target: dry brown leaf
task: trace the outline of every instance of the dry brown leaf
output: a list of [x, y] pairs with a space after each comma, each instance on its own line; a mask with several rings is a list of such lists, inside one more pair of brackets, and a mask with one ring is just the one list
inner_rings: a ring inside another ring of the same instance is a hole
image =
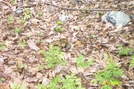
[[38, 51], [40, 49], [36, 44], [34, 41], [35, 40], [29, 39], [27, 42], [28, 46], [32, 49]]
[[44, 85], [48, 85], [50, 83], [50, 79], [47, 78], [43, 78], [43, 81], [42, 82]]
[[10, 89], [8, 85], [6, 84], [0, 84], [0, 89]]
[[[4, 77], [6, 80], [1, 82], [9, 83], [11, 87], [15, 80], [19, 84], [24, 83], [24, 86], [31, 89], [35, 89], [37, 83], [41, 82], [46, 85], [50, 83], [50, 79], [51, 79], [58, 75], [64, 75], [74, 73], [78, 75], [82, 78], [82, 85], [87, 89], [96, 89], [101, 86], [95, 84], [91, 84], [89, 81], [94, 78], [93, 73], [97, 72], [97, 71], [105, 69], [106, 65], [106, 61], [104, 59], [104, 53], [109, 53], [113, 59], [117, 61], [118, 63], [126, 63], [126, 65], [129, 62], [130, 58], [128, 58], [124, 59], [115, 55], [110, 52], [117, 49], [116, 46], [123, 43], [129, 43], [128, 47], [134, 48], [134, 44], [133, 37], [134, 39], [133, 30], [133, 24], [128, 24], [130, 25], [123, 28], [123, 35], [110, 26], [101, 23], [100, 18], [101, 18], [99, 13], [103, 14], [107, 12], [87, 12], [64, 10], [59, 9], [61, 8], [54, 7], [55, 9], [52, 14], [48, 11], [50, 10], [49, 5], [43, 4], [42, 6], [38, 5], [29, 7], [30, 11], [32, 15], [29, 20], [28, 18], [25, 23], [18, 23], [21, 19], [17, 17], [13, 18], [13, 22], [7, 24], [7, 20], [10, 16], [7, 14], [9, 6], [5, 4], [1, 3], [0, 13], [1, 19], [0, 24], [1, 28], [0, 33], [0, 42], [4, 42], [6, 46], [6, 50], [0, 50], [0, 56], [1, 54], [0, 60], [4, 63], [0, 63], [0, 76]], [[56, 40], [60, 40], [62, 38], [67, 39], [71, 47], [67, 52], [64, 52], [63, 59], [67, 61], [67, 65], [63, 66], [57, 66], [53, 69], [49, 69], [43, 68], [43, 70], [39, 70], [38, 66], [39, 64], [44, 65], [44, 57], [36, 52], [41, 49], [45, 50], [45, 53], [49, 48], [49, 44]], [[97, 8], [101, 9], [106, 8], [110, 8], [114, 10], [118, 10], [117, 5], [112, 3], [111, 0], [101, 0], [101, 2], [97, 0], [92, 0], [90, 5], [80, 4], [72, 4], [73, 1], [63, 0], [41, 0], [41, 2], [46, 2], [63, 7], [76, 8], [84, 8], [88, 9]], [[86, 69], [81, 68], [77, 68], [74, 64], [76, 58], [79, 53], [83, 54], [88, 59], [93, 56], [94, 64]], [[123, 83], [129, 84], [130, 79], [133, 80], [133, 74], [132, 69], [126, 70], [126, 66], [122, 65], [122, 69], [126, 71], [124, 74], [128, 77], [128, 79], [122, 78]], [[57, 33], [54, 29], [58, 24], [55, 23], [60, 19], [67, 22], [61, 25], [63, 31], [61, 33]], [[26, 46], [23, 50], [17, 47], [18, 43], [16, 42], [20, 40], [27, 40], [27, 45], [28, 43], [29, 48]], [[17, 27], [19, 27], [22, 31], [17, 35], [11, 34], [11, 31]], [[19, 73], [17, 66], [21, 61], [24, 65], [23, 73]], [[132, 4], [132, 1], [125, 5], [123, 3], [126, 2], [121, 0], [119, 7], [123, 8], [127, 5]], [[33, 4], [33, 3], [38, 4], [40, 0], [29, 0], [28, 1], [27, 5], [29, 5], [29, 2]], [[11, 7], [13, 11], [16, 10], [17, 2], [14, 4], [10, 4]], [[41, 43], [36, 44], [36, 40], [41, 40]], [[39, 17], [39, 16], [41, 10], [43, 16]], [[11, 0], [6, 0], [7, 3], [10, 3]], [[113, 35], [110, 31], [116, 32]], [[87, 0], [82, 0], [82, 2], [87, 2]], [[125, 60], [121, 62], [118, 62], [118, 60]], [[63, 11], [63, 14], [58, 14]], [[116, 87], [118, 89], [122, 89], [117, 87]], [[37, 46], [40, 45], [40, 48]], [[128, 59], [128, 62], [125, 61]], [[6, 11], [5, 13], [5, 9], [7, 9]], [[30, 39], [27, 38], [30, 37]]]

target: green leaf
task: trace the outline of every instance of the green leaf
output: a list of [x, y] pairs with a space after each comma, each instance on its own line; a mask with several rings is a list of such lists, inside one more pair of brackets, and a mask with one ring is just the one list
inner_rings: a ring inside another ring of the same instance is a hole
[[119, 68], [113, 60], [108, 57], [109, 56], [105, 54], [104, 57], [107, 61], [108, 62], [106, 68], [102, 71], [98, 71], [98, 72], [94, 74], [95, 78], [95, 79], [92, 80], [92, 82], [101, 84], [101, 86], [102, 84], [101, 89], [112, 89], [112, 85], [113, 86], [119, 85], [118, 86], [120, 85], [120, 81], [118, 80], [120, 76], [124, 75], [123, 74], [121, 69], [119, 69]]
[[0, 50], [2, 50], [6, 48], [5, 44], [6, 43], [2, 42], [0, 44]]
[[54, 68], [54, 67], [56, 64], [61, 65], [65, 65], [66, 63], [66, 62], [62, 60], [63, 56], [63, 51], [62, 53], [59, 47], [56, 47], [52, 45], [50, 45], [49, 48], [48, 52], [43, 52], [45, 51], [41, 50], [37, 53], [39, 53], [43, 54], [45, 58], [45, 62], [47, 63], [47, 67], [50, 68]]
[[132, 54], [133, 50], [130, 48], [125, 48], [122, 46], [118, 46], [117, 48], [119, 52], [118, 53], [119, 56], [126, 55], [124, 56], [129, 56], [127, 55]]
[[61, 32], [62, 30], [62, 28], [60, 27], [56, 27], [55, 30], [57, 32]]
[[78, 54], [78, 57], [76, 59], [76, 63], [78, 67], [83, 67], [84, 68], [89, 67], [92, 63], [93, 65], [93, 63], [92, 59], [88, 60], [89, 61], [84, 61], [85, 57], [81, 54]]
[[132, 59], [130, 61], [130, 67], [133, 67], [134, 65], [134, 55], [131, 56]]
[[47, 89], [45, 85], [42, 83], [43, 84], [39, 84], [35, 87], [38, 89]]
[[48, 88], [46, 89], [86, 89], [82, 87], [81, 83], [81, 79], [76, 76], [74, 75], [76, 74], [72, 74], [70, 75], [66, 75], [65, 78], [61, 78], [60, 76], [57, 76], [53, 79], [52, 80], [49, 85], [45, 86]]
[[16, 28], [11, 32], [17, 34], [20, 32], [20, 28]]
[[99, 15], [101, 18], [103, 14], [101, 13], [99, 13]]
[[57, 21], [56, 24], [58, 25], [62, 25], [64, 23], [60, 21]]
[[10, 14], [7, 18], [7, 22], [9, 23], [13, 22], [14, 18], [12, 14]]

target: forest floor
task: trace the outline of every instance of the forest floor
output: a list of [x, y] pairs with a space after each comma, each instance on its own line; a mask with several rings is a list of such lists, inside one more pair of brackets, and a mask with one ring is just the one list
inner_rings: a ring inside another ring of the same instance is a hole
[[[134, 14], [134, 1], [132, 0], [92, 0], [82, 0], [79, 2], [77, 2], [81, 0], [20, 0], [21, 2], [13, 2], [16, 0], [0, 0], [0, 27], [1, 25], [0, 32], [0, 89], [101, 89], [134, 89], [134, 29], [134, 19], [130, 19], [132, 20], [118, 32], [116, 27], [112, 27], [105, 23], [101, 22], [101, 16], [106, 13], [112, 11], [120, 11], [124, 12], [128, 15]], [[17, 9], [23, 7], [23, 12], [19, 15]]]

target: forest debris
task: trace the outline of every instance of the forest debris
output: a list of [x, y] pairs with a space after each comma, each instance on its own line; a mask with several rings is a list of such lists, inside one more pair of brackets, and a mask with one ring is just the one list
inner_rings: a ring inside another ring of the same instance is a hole
[[40, 49], [36, 44], [34, 41], [34, 40], [29, 39], [27, 42], [28, 46], [32, 49], [38, 51]]

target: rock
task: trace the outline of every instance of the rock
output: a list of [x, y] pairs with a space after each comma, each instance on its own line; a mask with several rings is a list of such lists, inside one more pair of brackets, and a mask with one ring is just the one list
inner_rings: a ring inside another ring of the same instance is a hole
[[66, 12], [62, 11], [60, 12], [59, 12], [58, 16], [60, 21], [65, 22], [68, 20], [68, 15], [67, 17]]
[[23, 12], [23, 8], [18, 8], [14, 11], [13, 15], [16, 17], [19, 17]]
[[131, 14], [130, 16], [134, 21], [134, 14]]
[[62, 16], [59, 16], [59, 20], [63, 22], [66, 22], [68, 19], [68, 17], [64, 15], [60, 15]]
[[103, 22], [110, 23], [114, 26], [123, 26], [128, 25], [126, 24], [130, 21], [130, 17], [126, 14], [124, 12], [118, 11], [112, 11], [110, 12], [109, 12], [103, 15], [101, 19]]

